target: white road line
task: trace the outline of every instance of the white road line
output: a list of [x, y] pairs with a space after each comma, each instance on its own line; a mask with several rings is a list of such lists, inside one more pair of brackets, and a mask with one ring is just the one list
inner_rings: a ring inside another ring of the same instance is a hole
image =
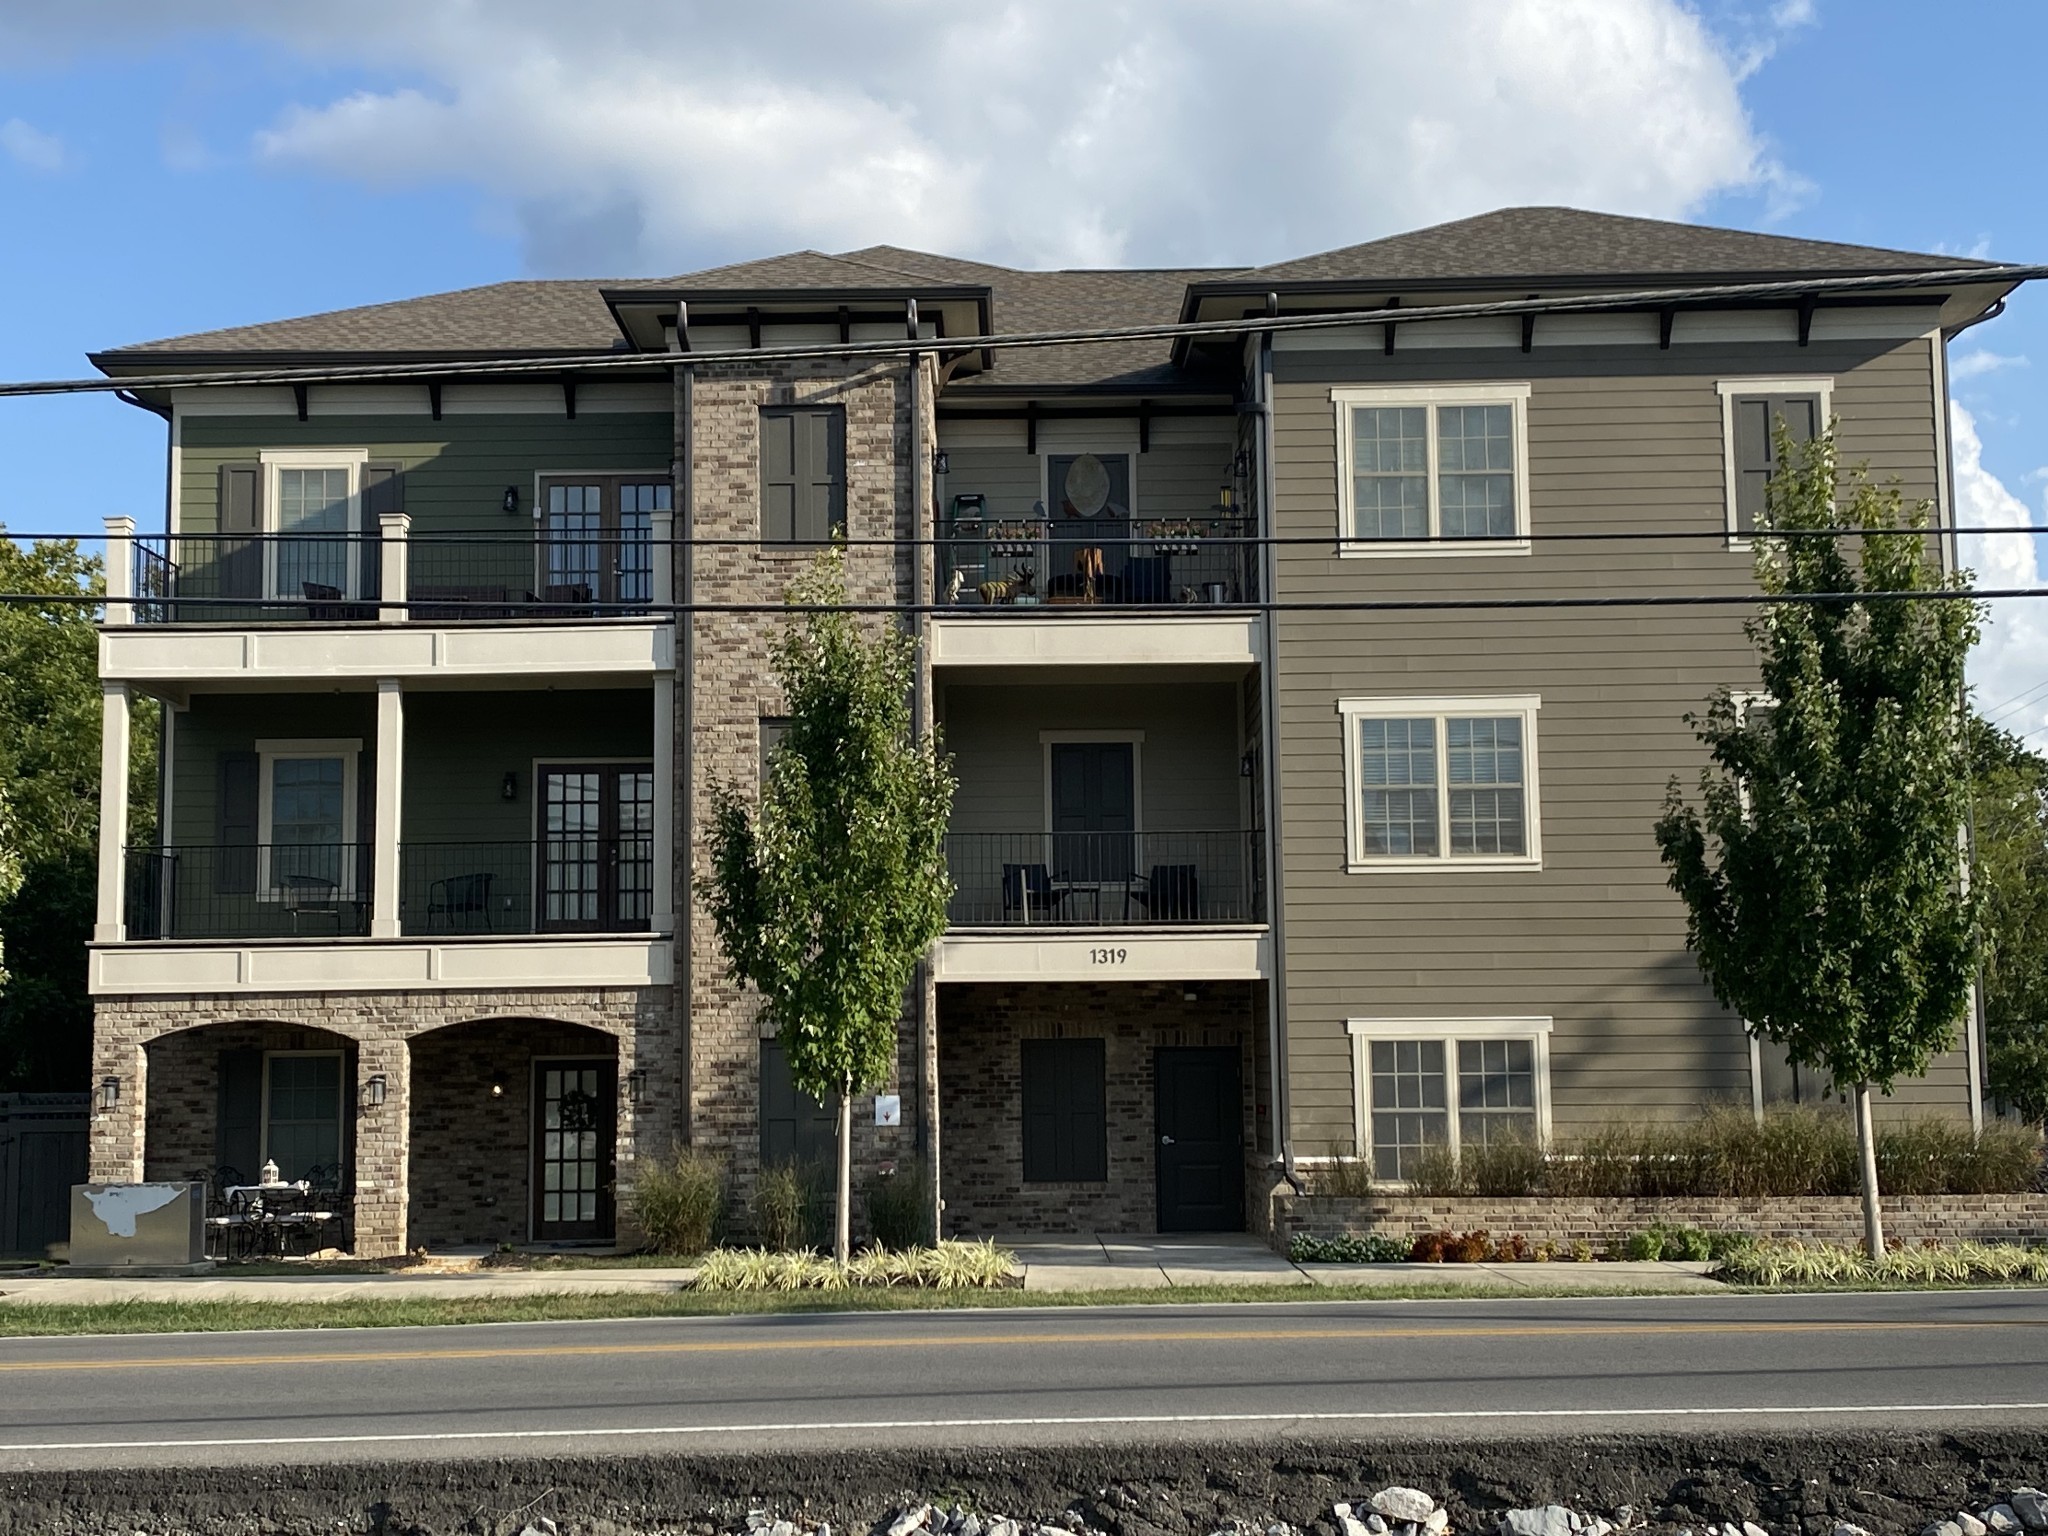
[[2048, 1411], [2048, 1402], [2005, 1402], [2001, 1403], [1891, 1404], [1639, 1408], [1350, 1411], [1323, 1412], [928, 1419], [797, 1422], [607, 1428], [366, 1434], [351, 1435], [29, 1443], [0, 1444], [0, 1454], [153, 1449], [279, 1447], [388, 1443], [397, 1444], [852, 1431], [882, 1431], [994, 1428], [1150, 1426], [1209, 1424], [1287, 1424], [1486, 1420], [1552, 1420], [1598, 1418], [1674, 1418]]

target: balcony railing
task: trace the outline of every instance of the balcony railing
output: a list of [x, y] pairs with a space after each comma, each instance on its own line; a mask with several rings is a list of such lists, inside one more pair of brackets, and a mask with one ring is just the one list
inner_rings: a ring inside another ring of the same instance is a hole
[[404, 603], [394, 607], [383, 590], [384, 544], [377, 534], [159, 535], [134, 539], [134, 620], [139, 623], [253, 624], [366, 622], [388, 617], [435, 623], [475, 621], [520, 622], [644, 614], [654, 597], [654, 548], [648, 530], [627, 528], [616, 532], [412, 533], [403, 541]]
[[649, 930], [653, 908], [654, 844], [646, 834], [605, 837], [593, 834], [545, 838], [532, 842], [407, 843], [400, 848], [400, 929], [407, 936], [526, 934], [553, 932], [631, 933]]
[[[651, 927], [654, 881], [654, 840], [643, 834], [611, 837], [575, 835], [514, 842], [408, 843], [399, 849], [399, 930], [407, 937], [645, 932]], [[126, 931], [131, 940], [225, 940], [360, 937], [370, 933], [374, 856], [372, 844], [192, 846], [129, 849], [126, 859]]]
[[1256, 832], [1242, 831], [1184, 831], [1180, 832], [1038, 832], [949, 834], [946, 845], [949, 869], [956, 887], [948, 919], [956, 927], [1027, 925], [1096, 927], [1247, 923], [1265, 920]]
[[1243, 518], [1193, 518], [1096, 520], [991, 519], [958, 522], [938, 545], [938, 583], [943, 603], [962, 608], [1106, 607], [1142, 608], [1243, 603], [1257, 599], [1256, 539]]
[[126, 927], [130, 939], [224, 939], [359, 936], [369, 932], [371, 889], [371, 845], [363, 843], [274, 844], [129, 849], [127, 854]]

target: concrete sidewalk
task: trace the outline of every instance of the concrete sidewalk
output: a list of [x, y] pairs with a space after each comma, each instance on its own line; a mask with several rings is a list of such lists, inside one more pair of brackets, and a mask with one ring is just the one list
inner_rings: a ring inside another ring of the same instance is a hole
[[362, 1274], [320, 1274], [235, 1277], [230, 1274], [184, 1278], [142, 1279], [70, 1278], [59, 1271], [45, 1276], [0, 1276], [0, 1304], [78, 1305], [123, 1302], [238, 1302], [301, 1303], [355, 1300], [433, 1299], [674, 1292], [695, 1282], [694, 1267], [552, 1270], [481, 1269], [458, 1273], [414, 1273], [405, 1270]]

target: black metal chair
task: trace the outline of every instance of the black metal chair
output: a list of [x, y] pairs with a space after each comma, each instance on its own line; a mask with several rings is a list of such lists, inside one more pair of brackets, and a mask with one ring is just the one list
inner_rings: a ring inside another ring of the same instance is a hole
[[241, 1172], [232, 1166], [222, 1165], [214, 1171], [209, 1181], [206, 1212], [203, 1218], [205, 1249], [210, 1258], [238, 1262], [252, 1257], [258, 1245], [257, 1224], [251, 1212], [240, 1202], [230, 1202], [228, 1190], [246, 1182]]
[[374, 605], [359, 604], [346, 601], [345, 594], [340, 587], [331, 584], [307, 581], [301, 583], [302, 594], [306, 601], [308, 619], [315, 622], [360, 621], [375, 619], [376, 613]]
[[289, 1253], [296, 1247], [301, 1253], [311, 1253], [324, 1248], [348, 1247], [346, 1203], [341, 1187], [341, 1170], [338, 1164], [313, 1166], [306, 1174], [307, 1189], [295, 1209], [279, 1212], [277, 1219], [280, 1248]]
[[1024, 864], [1005, 863], [1002, 867], [1003, 920], [1030, 923], [1035, 912], [1049, 919], [1063, 903], [1070, 892], [1054, 885], [1047, 865], [1042, 863]]
[[456, 931], [456, 918], [464, 919], [462, 931], [469, 931], [468, 919], [481, 915], [485, 930], [492, 930], [491, 889], [494, 875], [490, 872], [477, 872], [441, 878], [430, 883], [427, 916], [428, 929], [433, 931], [437, 917], [448, 921], [448, 931]]
[[1128, 900], [1144, 905], [1150, 918], [1154, 922], [1195, 921], [1200, 917], [1199, 886], [1196, 864], [1159, 864], [1151, 866], [1142, 889], [1132, 887]]

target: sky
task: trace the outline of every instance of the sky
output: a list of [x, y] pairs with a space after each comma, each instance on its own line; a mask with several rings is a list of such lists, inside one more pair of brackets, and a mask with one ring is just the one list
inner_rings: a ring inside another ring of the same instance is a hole
[[[1338, 246], [1504, 205], [1550, 203], [1918, 250], [2048, 263], [2038, 62], [2048, 44], [2048, 5], [1979, 0], [1931, 30], [1928, 6], [1896, 0], [996, 0], [774, 0], [744, 7], [694, 0], [325, 0], [315, 7], [258, 0], [0, 0], [0, 379], [79, 377], [99, 347], [520, 277], [665, 275], [782, 250], [892, 243], [1021, 265], [1251, 264]], [[99, 398], [0, 402], [0, 522], [18, 532], [89, 532], [116, 511], [161, 524], [165, 431], [154, 416]], [[1952, 350], [1958, 507], [1965, 524], [2048, 523], [2048, 293], [2022, 291], [2002, 318], [1958, 338]], [[2048, 600], [2002, 605], [1973, 666], [1979, 702], [1994, 718], [2048, 746]], [[1965, 551], [1987, 585], [2034, 586], [2048, 558], [2035, 539], [1983, 537]]]

